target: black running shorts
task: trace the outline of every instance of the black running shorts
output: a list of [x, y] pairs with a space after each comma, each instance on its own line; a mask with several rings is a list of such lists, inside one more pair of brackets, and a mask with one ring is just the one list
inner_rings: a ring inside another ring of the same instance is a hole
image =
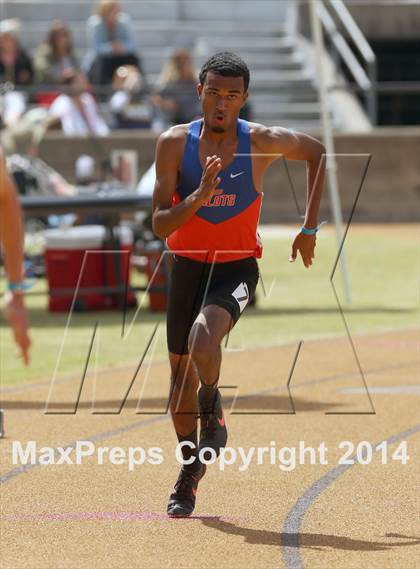
[[254, 257], [222, 263], [204, 263], [188, 258], [172, 254], [173, 262], [170, 275], [169, 286], [167, 316], [167, 335], [168, 351], [177, 354], [188, 354], [188, 337], [192, 326], [201, 309], [205, 306], [215, 304], [227, 310], [236, 324], [244, 308], [254, 296], [259, 277], [258, 263]]

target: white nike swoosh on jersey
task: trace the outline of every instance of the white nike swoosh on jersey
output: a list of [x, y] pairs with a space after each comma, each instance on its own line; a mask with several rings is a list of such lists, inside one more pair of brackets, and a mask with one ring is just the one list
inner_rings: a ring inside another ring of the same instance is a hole
[[244, 171], [242, 171], [240, 172], [235, 174], [231, 173], [230, 176], [231, 179], [233, 179], [240, 175], [244, 173]]

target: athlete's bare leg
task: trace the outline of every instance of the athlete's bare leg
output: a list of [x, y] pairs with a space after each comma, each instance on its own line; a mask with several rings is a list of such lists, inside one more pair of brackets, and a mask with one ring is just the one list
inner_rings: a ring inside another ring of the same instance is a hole
[[189, 336], [189, 352], [197, 368], [201, 383], [207, 385], [211, 385], [217, 382], [219, 376], [221, 364], [221, 342], [224, 337], [232, 327], [233, 323], [232, 319], [228, 311], [223, 308], [216, 305], [207, 305], [200, 313], [196, 319], [191, 329]]
[[[202, 310], [194, 322], [189, 335], [189, 354], [183, 355], [169, 353], [171, 371], [170, 410], [175, 430], [179, 442], [189, 441], [196, 447], [191, 449], [187, 446], [183, 447], [182, 452], [184, 459], [188, 460], [191, 456], [197, 456], [197, 418], [203, 406], [209, 409], [213, 406], [217, 392], [217, 386], [221, 363], [221, 341], [231, 328], [233, 323], [232, 318], [226, 310], [216, 305], [209, 305]], [[200, 410], [198, 403], [197, 392], [201, 381], [200, 398]], [[197, 467], [197, 463], [192, 466]]]
[[170, 409], [174, 426], [177, 433], [185, 436], [192, 432], [197, 426], [197, 416], [198, 412], [197, 401], [197, 391], [199, 384], [199, 380], [196, 369], [191, 359], [190, 355], [181, 355], [169, 353], [169, 357], [171, 368], [171, 380]]
[[[233, 326], [233, 321], [227, 310], [216, 305], [209, 305], [202, 310], [194, 322], [189, 335], [189, 352], [193, 361], [196, 366], [201, 385], [198, 395], [198, 404], [200, 412], [201, 425], [199, 449], [207, 447], [212, 449], [218, 456], [221, 448], [225, 447], [227, 439], [227, 431], [222, 409], [221, 395], [217, 387], [219, 378], [221, 363], [221, 341]], [[209, 451], [205, 451], [204, 457], [207, 459], [211, 458]]]
[[173, 422], [179, 443], [187, 441], [190, 445], [186, 444], [182, 446], [181, 450], [184, 462], [196, 458], [191, 464], [183, 464], [173, 491], [168, 500], [167, 513], [172, 517], [181, 517], [191, 515], [195, 505], [195, 496], [199, 480], [204, 476], [206, 469], [205, 465], [198, 461], [197, 420], [198, 413], [197, 392], [199, 381], [196, 369], [189, 355], [180, 355], [169, 353], [171, 368], [170, 408]]
[[[207, 466], [198, 460], [198, 448], [212, 447], [218, 456], [221, 448], [226, 445], [227, 433], [222, 412], [220, 395], [217, 386], [221, 362], [220, 342], [232, 326], [233, 321], [227, 311], [215, 305], [209, 305], [202, 310], [192, 326], [188, 339], [189, 355], [169, 354], [171, 369], [171, 381], [170, 410], [179, 443], [186, 442], [191, 443], [192, 449], [186, 444], [181, 447], [184, 460], [196, 459], [191, 465], [182, 467], [173, 492], [169, 498], [167, 511], [170, 516], [179, 516], [190, 515], [194, 508], [198, 482], [204, 475]], [[200, 446], [197, 441], [197, 424], [198, 410], [201, 418]], [[201, 387], [197, 398], [197, 390], [201, 380]], [[205, 450], [204, 459], [210, 458]]]

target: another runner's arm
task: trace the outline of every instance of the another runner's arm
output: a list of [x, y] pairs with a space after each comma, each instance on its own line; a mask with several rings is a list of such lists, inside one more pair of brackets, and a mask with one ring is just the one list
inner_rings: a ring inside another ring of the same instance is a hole
[[[17, 195], [16, 189], [6, 170], [6, 165], [0, 148], [0, 241], [3, 245], [6, 275], [10, 283], [20, 283], [23, 279], [23, 238], [21, 214], [21, 210]], [[14, 338], [20, 349], [25, 364], [29, 364], [29, 356], [30, 340], [28, 334], [28, 328], [29, 324], [22, 291], [6, 291], [4, 299], [4, 309], [5, 315], [13, 330]]]
[[184, 140], [179, 131], [177, 132], [175, 127], [162, 134], [158, 140], [156, 152], [156, 181], [153, 196], [152, 211], [153, 209], [152, 223], [154, 233], [160, 237], [165, 238], [190, 219], [203, 204], [207, 202], [220, 180], [217, 176], [221, 168], [221, 161], [217, 156], [208, 157], [199, 188], [174, 207], [172, 201], [176, 189], [179, 166], [182, 156]]
[[21, 210], [17, 195], [16, 189], [7, 172], [4, 157], [0, 149], [0, 241], [3, 245], [4, 252], [5, 270], [7, 277], [9, 281], [18, 283], [23, 280], [23, 235], [21, 215]]
[[307, 204], [304, 225], [308, 228], [316, 227], [318, 223], [318, 215], [325, 177], [325, 156], [326, 150], [324, 145], [314, 138], [306, 134], [280, 127], [273, 127], [269, 128], [263, 127], [257, 134], [256, 140], [260, 151], [272, 154], [278, 154], [284, 156], [286, 159], [307, 161]]

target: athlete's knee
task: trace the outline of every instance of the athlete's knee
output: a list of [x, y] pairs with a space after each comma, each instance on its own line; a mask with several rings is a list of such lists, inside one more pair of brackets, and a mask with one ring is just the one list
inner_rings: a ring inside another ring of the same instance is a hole
[[180, 389], [192, 390], [197, 388], [199, 381], [190, 356], [188, 354], [184, 355], [170, 354], [171, 374], [170, 381], [171, 379], [171, 388], [179, 390]]
[[198, 389], [199, 381], [196, 373], [185, 371], [183, 370], [176, 374], [171, 374], [171, 388], [174, 390], [181, 391], [179, 390], [186, 391], [194, 390]]
[[219, 349], [219, 344], [199, 325], [193, 327], [190, 333], [188, 343], [190, 356], [195, 363], [199, 365], [207, 365], [213, 360]]

